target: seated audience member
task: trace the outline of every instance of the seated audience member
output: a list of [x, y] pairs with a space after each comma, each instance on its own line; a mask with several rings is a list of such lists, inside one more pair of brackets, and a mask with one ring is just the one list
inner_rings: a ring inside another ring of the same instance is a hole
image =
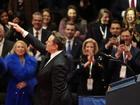
[[119, 47], [113, 48], [112, 52], [112, 56], [116, 57], [115, 58], [113, 61], [113, 59], [109, 61], [109, 69], [108, 69], [111, 75], [110, 76], [110, 82], [114, 82], [122, 79], [130, 77], [134, 75], [140, 74], [140, 69], [139, 71], [140, 63], [140, 49], [139, 49], [135, 47], [133, 47], [132, 43], [132, 39], [133, 37], [130, 31], [131, 30], [125, 29], [123, 29], [120, 35], [120, 44], [117, 46]]
[[[8, 79], [7, 95], [6, 93], [5, 104], [6, 105], [32, 105], [32, 98], [34, 87], [35, 86], [37, 82], [35, 78], [35, 74], [37, 65], [37, 62], [34, 57], [29, 55], [28, 52], [27, 46], [25, 42], [19, 40], [15, 43], [11, 52], [12, 53], [8, 55], [4, 58], [3, 62], [5, 62], [0, 64], [3, 65], [3, 67], [4, 68], [0, 68], [1, 72], [5, 73], [7, 74], [3, 77], [4, 79], [6, 75]], [[4, 66], [3, 63], [4, 64], [6, 65]]]
[[104, 80], [103, 71], [104, 73], [103, 69], [103, 66], [99, 63], [97, 59], [98, 57], [98, 53], [99, 51], [97, 42], [93, 39], [89, 38], [87, 39], [83, 42], [83, 44], [82, 48], [83, 54], [81, 56], [80, 62], [78, 66], [77, 67], [77, 74], [79, 78], [78, 90], [77, 88], [78, 95], [97, 95], [95, 96], [101, 95], [105, 95]]

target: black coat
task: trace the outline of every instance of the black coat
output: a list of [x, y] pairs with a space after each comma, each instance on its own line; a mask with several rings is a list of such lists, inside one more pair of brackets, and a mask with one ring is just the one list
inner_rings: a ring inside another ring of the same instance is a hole
[[87, 62], [87, 58], [86, 56], [82, 56], [81, 59], [81, 63], [79, 65], [79, 69], [77, 73], [77, 74], [79, 77], [78, 93], [80, 95], [105, 95], [104, 81], [103, 66], [99, 63], [98, 63], [96, 59], [96, 61], [93, 65], [91, 71], [91, 78], [92, 78], [94, 82], [93, 83], [93, 89], [89, 91], [87, 88], [87, 80], [89, 77], [89, 69], [91, 68], [87, 67], [85, 68], [84, 69], [83, 64]]
[[[77, 97], [73, 97], [68, 88], [68, 84], [67, 77], [70, 71], [69, 66], [69, 60], [65, 54], [66, 53], [62, 52], [56, 56], [45, 66], [45, 65], [48, 60], [44, 59], [41, 62], [39, 72], [37, 76], [38, 84], [35, 89], [35, 95], [34, 99], [35, 105], [72, 105], [73, 99]], [[46, 54], [47, 54], [46, 50], [45, 45], [30, 34], [29, 34], [24, 38], [26, 39], [38, 50], [45, 55]]]

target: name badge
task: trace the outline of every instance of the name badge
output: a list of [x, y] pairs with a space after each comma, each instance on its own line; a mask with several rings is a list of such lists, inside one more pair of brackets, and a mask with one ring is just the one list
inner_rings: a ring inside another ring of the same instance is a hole
[[92, 78], [88, 78], [87, 81], [87, 90], [92, 90], [93, 88], [93, 79]]
[[125, 78], [126, 76], [126, 66], [124, 65], [121, 66], [120, 74], [120, 78]]

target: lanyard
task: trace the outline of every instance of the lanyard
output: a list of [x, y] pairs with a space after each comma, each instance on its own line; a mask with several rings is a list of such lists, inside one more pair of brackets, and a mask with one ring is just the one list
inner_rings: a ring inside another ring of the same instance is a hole
[[103, 29], [100, 25], [100, 31], [103, 37], [103, 39], [106, 39], [107, 33], [107, 26], [105, 26], [105, 30], [103, 32]]
[[89, 72], [89, 77], [93, 76], [92, 75], [92, 70], [93, 62], [90, 63]]

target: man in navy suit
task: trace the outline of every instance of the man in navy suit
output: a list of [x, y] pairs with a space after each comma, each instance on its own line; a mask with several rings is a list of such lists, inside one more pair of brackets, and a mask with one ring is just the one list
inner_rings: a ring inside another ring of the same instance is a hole
[[75, 66], [78, 62], [79, 62], [82, 49], [82, 42], [80, 40], [80, 38], [79, 40], [76, 36], [75, 38], [76, 28], [76, 24], [69, 22], [67, 22], [65, 28], [64, 32], [65, 34], [66, 40], [65, 49], [67, 53], [68, 51], [68, 42], [70, 42], [70, 52], [69, 52], [71, 55], [74, 61]]

